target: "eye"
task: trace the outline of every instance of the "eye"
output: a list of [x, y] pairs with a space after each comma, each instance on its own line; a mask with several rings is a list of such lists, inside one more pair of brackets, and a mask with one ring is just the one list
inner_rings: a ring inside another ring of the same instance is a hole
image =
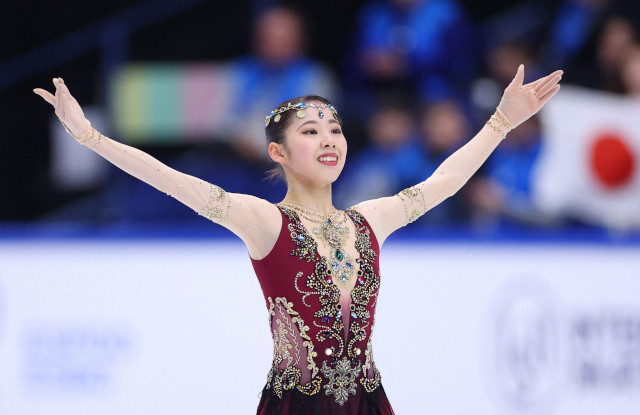
[[312, 134], [317, 134], [316, 130], [315, 129], [311, 129], [309, 130], [303, 131], [303, 134], [311, 135]]
[[341, 129], [337, 128], [335, 129], [333, 129], [332, 132], [334, 134], [340, 134], [342, 133]]

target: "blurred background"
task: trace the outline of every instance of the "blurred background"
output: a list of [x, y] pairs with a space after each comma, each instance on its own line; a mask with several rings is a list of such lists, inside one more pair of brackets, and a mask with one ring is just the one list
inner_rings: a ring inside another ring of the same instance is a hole
[[[281, 101], [304, 94], [319, 94], [333, 101], [343, 119], [349, 147], [348, 164], [334, 188], [334, 205], [343, 209], [362, 200], [393, 194], [428, 177], [444, 159], [472, 137], [491, 115], [520, 63], [525, 63], [526, 83], [557, 69], [564, 69], [563, 89], [540, 113], [515, 130], [460, 192], [391, 237], [381, 265], [385, 278], [377, 319], [376, 360], [397, 413], [493, 413], [637, 413], [640, 408], [640, 123], [640, 6], [637, 0], [474, 1], [469, 0], [229, 1], [64, 1], [57, 6], [18, 1], [3, 7], [0, 56], [0, 188], [0, 413], [252, 413], [269, 367], [271, 340], [262, 319], [262, 298], [243, 246], [222, 228], [213, 225], [162, 193], [114, 168], [67, 135], [48, 105], [30, 91], [37, 86], [52, 90], [51, 77], [62, 77], [94, 126], [109, 137], [136, 146], [178, 170], [215, 183], [228, 191], [252, 194], [277, 203], [285, 195], [284, 183], [265, 180], [268, 163], [264, 139], [264, 117]], [[413, 319], [397, 318], [408, 299], [423, 329], [413, 334]], [[239, 309], [234, 303], [240, 293], [254, 299]], [[394, 339], [407, 339], [399, 355]]]

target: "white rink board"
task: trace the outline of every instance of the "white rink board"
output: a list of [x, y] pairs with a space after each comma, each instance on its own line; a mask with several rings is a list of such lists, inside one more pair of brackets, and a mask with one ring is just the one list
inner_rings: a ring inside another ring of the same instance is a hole
[[[245, 249], [241, 244], [217, 241], [74, 241], [0, 241], [0, 414], [16, 415], [131, 414], [254, 414], [270, 363], [272, 348], [265, 303]], [[417, 244], [390, 242], [382, 252], [382, 283], [373, 342], [374, 357], [390, 400], [397, 414], [640, 414], [640, 250], [637, 246]]]

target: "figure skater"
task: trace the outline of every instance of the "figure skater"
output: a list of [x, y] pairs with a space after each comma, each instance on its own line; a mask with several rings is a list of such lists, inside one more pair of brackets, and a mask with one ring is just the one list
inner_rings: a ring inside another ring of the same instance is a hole
[[474, 137], [443, 162], [429, 178], [392, 196], [362, 202], [346, 210], [340, 210], [332, 205], [332, 184], [344, 169], [347, 153], [347, 144], [337, 110], [328, 100], [318, 96], [306, 96], [292, 99], [277, 106], [265, 119], [268, 154], [281, 170], [289, 190], [277, 205], [250, 195], [230, 193], [215, 185], [172, 169], [142, 151], [106, 137], [93, 128], [62, 79], [54, 77], [55, 95], [39, 88], [33, 91], [52, 105], [62, 124], [75, 139], [121, 169], [185, 204], [196, 212], [236, 234], [245, 244], [264, 295], [274, 342], [274, 357], [256, 414], [334, 414], [393, 414], [372, 355], [372, 335], [375, 309], [380, 285], [379, 266], [379, 249], [390, 234], [413, 221], [458, 191], [511, 130], [539, 111], [560, 89], [561, 70], [531, 83], [523, 84], [525, 67], [521, 64], [514, 79], [506, 89], [496, 111]]

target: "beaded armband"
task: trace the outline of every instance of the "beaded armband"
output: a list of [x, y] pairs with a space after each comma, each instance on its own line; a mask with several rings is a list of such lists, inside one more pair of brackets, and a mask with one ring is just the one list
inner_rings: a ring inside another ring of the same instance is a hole
[[[62, 120], [60, 120], [66, 131], [70, 135], [79, 143], [84, 146], [91, 149], [91, 150], [96, 151], [100, 143], [102, 136], [102, 134], [95, 129], [96, 128], [91, 127], [91, 133], [88, 139], [84, 140], [77, 137], [73, 134]], [[95, 137], [96, 133], [99, 134], [97, 138]]]
[[209, 219], [210, 220], [216, 222], [223, 222], [227, 220], [229, 213], [231, 201], [227, 192], [218, 186], [209, 183], [210, 189], [209, 199], [206, 206], [198, 212], [198, 214]]
[[424, 196], [420, 188], [416, 186], [412, 186], [401, 191], [401, 192], [396, 195], [402, 200], [405, 213], [405, 225], [413, 222], [427, 212], [426, 204]]
[[496, 111], [485, 124], [490, 127], [496, 132], [502, 135], [502, 138], [505, 139], [507, 134], [514, 128], [505, 121], [498, 111]]
[[[94, 128], [91, 129], [91, 134], [88, 140], [83, 141], [79, 141], [81, 145], [82, 145], [90, 149], [95, 151], [98, 147], [101, 139], [103, 135]], [[99, 134], [97, 138], [95, 138], [95, 133]]]

